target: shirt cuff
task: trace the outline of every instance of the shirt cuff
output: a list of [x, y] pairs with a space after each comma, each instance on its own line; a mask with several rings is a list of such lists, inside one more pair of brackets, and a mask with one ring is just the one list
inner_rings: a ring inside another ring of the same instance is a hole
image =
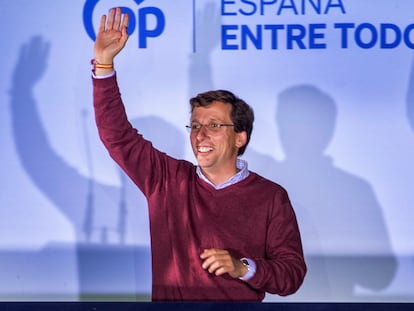
[[92, 70], [92, 74], [93, 78], [98, 79], [103, 79], [111, 77], [115, 75], [115, 71], [111, 72], [111, 73], [103, 75], [95, 75], [95, 74]]
[[247, 258], [243, 258], [240, 260], [246, 260], [248, 263], [248, 271], [244, 276], [239, 278], [241, 280], [246, 281], [253, 277], [255, 275], [256, 271], [256, 266], [255, 262], [251, 259]]

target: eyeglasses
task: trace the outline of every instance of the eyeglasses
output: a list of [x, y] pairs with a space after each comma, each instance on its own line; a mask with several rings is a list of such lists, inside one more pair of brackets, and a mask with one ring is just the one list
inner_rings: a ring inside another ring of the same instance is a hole
[[198, 133], [201, 129], [203, 127], [209, 132], [217, 132], [223, 127], [227, 127], [234, 126], [234, 124], [226, 124], [212, 123], [206, 124], [194, 123], [190, 125], [186, 125], [187, 130], [192, 133]]

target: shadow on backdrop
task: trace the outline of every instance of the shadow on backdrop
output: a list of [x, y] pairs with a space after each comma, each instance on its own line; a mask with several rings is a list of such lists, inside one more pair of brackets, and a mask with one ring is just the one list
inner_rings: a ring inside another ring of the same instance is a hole
[[414, 131], [414, 61], [413, 59], [411, 66], [410, 74], [409, 76], [407, 92], [406, 101], [406, 108], [407, 118], [412, 130]]
[[[359, 286], [370, 291], [377, 291], [387, 288], [393, 279], [397, 264], [392, 252], [381, 208], [370, 184], [362, 178], [347, 172], [335, 166], [331, 158], [325, 155], [325, 150], [333, 139], [336, 120], [337, 108], [332, 98], [311, 85], [297, 85], [280, 93], [276, 122], [280, 135], [280, 140], [286, 156], [284, 162], [276, 161], [273, 156], [259, 153], [248, 147], [243, 157], [248, 161], [250, 169], [284, 186], [288, 191], [297, 215], [303, 241], [308, 270], [303, 287], [291, 299], [299, 301], [353, 301], [364, 300], [364, 297], [355, 294], [355, 288]], [[213, 2], [209, 2], [197, 15], [196, 26], [198, 42], [196, 52], [191, 55], [189, 73], [190, 96], [209, 89], [213, 89], [211, 55], [219, 43], [220, 19], [219, 10]], [[265, 140], [276, 139], [276, 134], [267, 136]], [[373, 297], [365, 297], [367, 301]]]
[[[92, 159], [88, 146], [84, 152], [88, 160], [89, 178], [81, 174], [53, 150], [41, 120], [34, 95], [34, 88], [37, 82], [41, 80], [47, 68], [50, 45], [41, 36], [33, 38], [21, 47], [19, 58], [12, 78], [11, 103], [12, 123], [16, 149], [22, 165], [28, 175], [36, 186], [65, 217], [71, 223], [76, 234], [77, 263], [79, 274], [79, 296], [81, 300], [119, 299], [150, 300], [151, 282], [151, 263], [149, 246], [134, 246], [134, 241], [138, 239], [149, 245], [148, 217], [146, 200], [125, 174], [119, 168], [120, 186], [106, 185], [95, 180]], [[177, 158], [183, 158], [185, 140], [183, 134], [175, 127], [159, 117], [151, 116], [134, 119], [131, 123], [158, 148]], [[26, 258], [34, 257], [37, 264], [31, 268], [48, 273], [48, 268], [61, 251], [67, 251], [67, 247], [52, 243], [41, 253], [48, 253], [47, 257], [37, 253], [26, 253]], [[24, 269], [28, 267], [14, 267], [13, 254], [2, 254], [3, 262], [13, 269]], [[78, 148], [84, 148], [85, 143], [81, 141]]]
[[219, 13], [219, 9], [215, 2], [208, 2], [202, 9], [198, 10], [195, 19], [195, 37], [199, 39], [195, 43], [195, 52], [190, 55], [189, 78], [189, 99], [195, 96], [199, 93], [214, 89], [214, 85], [212, 77], [212, 73], [211, 56], [213, 52], [218, 46], [220, 42], [221, 16]]
[[[408, 121], [411, 128], [414, 133], [414, 60], [413, 58], [411, 65], [410, 73], [408, 81], [407, 93], [406, 100], [406, 112]], [[414, 258], [412, 261], [413, 265], [414, 263]]]
[[336, 124], [337, 108], [332, 97], [311, 85], [296, 85], [279, 93], [275, 120], [285, 157], [282, 162], [268, 161], [266, 166], [258, 165], [257, 159], [253, 158], [251, 162], [259, 167], [262, 174], [283, 185], [287, 188], [296, 211], [301, 230], [308, 267], [308, 274], [302, 287], [295, 297], [304, 300], [332, 300], [351, 301], [364, 298], [355, 295], [356, 286], [375, 291], [387, 288], [393, 279], [396, 269], [396, 261], [393, 255], [382, 211], [374, 192], [367, 181], [334, 165], [333, 160], [324, 153], [333, 139]]

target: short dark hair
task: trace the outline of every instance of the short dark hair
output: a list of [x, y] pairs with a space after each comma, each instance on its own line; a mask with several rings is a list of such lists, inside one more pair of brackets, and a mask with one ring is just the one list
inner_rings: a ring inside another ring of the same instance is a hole
[[239, 156], [243, 154], [250, 140], [251, 134], [253, 129], [254, 115], [253, 109], [244, 101], [231, 92], [226, 90], [214, 90], [201, 93], [194, 97], [190, 99], [191, 113], [195, 107], [204, 107], [209, 105], [214, 102], [220, 102], [231, 105], [231, 119], [234, 125], [234, 132], [239, 133], [245, 131], [247, 134], [247, 138], [246, 143], [243, 147], [239, 148], [238, 153]]

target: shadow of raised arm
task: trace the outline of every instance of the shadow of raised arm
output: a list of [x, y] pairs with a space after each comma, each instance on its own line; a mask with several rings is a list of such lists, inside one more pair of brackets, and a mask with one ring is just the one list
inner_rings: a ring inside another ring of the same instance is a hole
[[[88, 204], [91, 193], [91, 182], [65, 161], [53, 148], [49, 140], [38, 110], [38, 105], [34, 95], [35, 86], [40, 82], [47, 70], [47, 63], [49, 58], [50, 44], [41, 37], [37, 36], [32, 38], [21, 46], [18, 60], [13, 73], [10, 94], [12, 125], [13, 134], [17, 153], [24, 169], [35, 185], [73, 225], [78, 237], [83, 235], [82, 230], [85, 214], [85, 209]], [[58, 100], [54, 105], [60, 105]], [[105, 192], [111, 191], [108, 187]], [[108, 192], [108, 197], [112, 196]]]

